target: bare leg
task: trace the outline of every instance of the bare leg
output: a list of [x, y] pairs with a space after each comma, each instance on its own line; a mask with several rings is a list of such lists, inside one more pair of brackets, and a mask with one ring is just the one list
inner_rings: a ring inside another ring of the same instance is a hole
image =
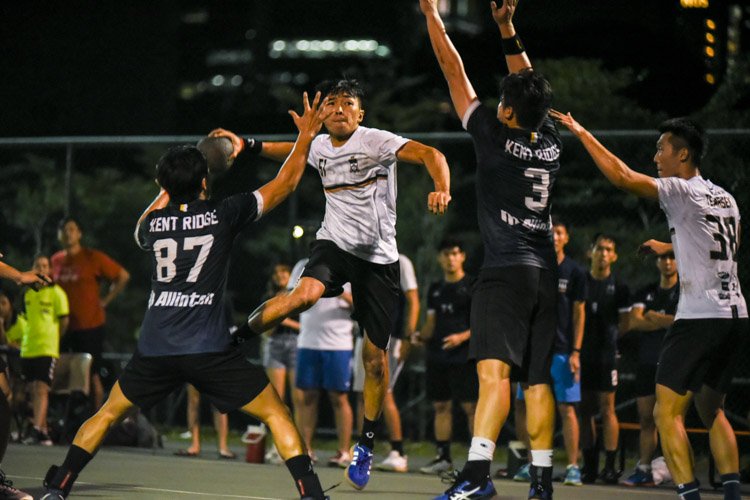
[[93, 373], [93, 371], [91, 375], [92, 391], [92, 403], [94, 406], [94, 410], [98, 410], [102, 406], [104, 399], [104, 391], [102, 382], [100, 377], [98, 373]]
[[243, 407], [242, 411], [257, 417], [267, 425], [271, 431], [276, 446], [281, 456], [284, 460], [301, 455], [307, 452], [297, 429], [288, 410], [279, 397], [273, 386], [269, 384], [255, 399]]
[[524, 394], [526, 399], [528, 411], [526, 417], [527, 429], [532, 450], [551, 450], [552, 446], [554, 429], [555, 407], [554, 397], [549, 384], [536, 384], [528, 387]]
[[351, 436], [352, 432], [353, 418], [351, 406], [346, 392], [332, 391], [328, 391], [330, 401], [333, 407], [338, 437], [338, 449], [342, 451], [348, 451], [350, 446]]
[[284, 368], [267, 368], [266, 373], [272, 385], [276, 391], [282, 401], [285, 401], [286, 385], [286, 376], [287, 370]]
[[200, 452], [200, 430], [199, 426], [200, 404], [200, 394], [196, 388], [189, 383], [187, 386], [187, 416], [188, 428], [190, 429], [192, 437], [192, 445], [188, 448], [187, 452], [196, 454]]
[[637, 402], [639, 417], [639, 422], [641, 427], [639, 443], [640, 457], [640, 463], [645, 466], [649, 466], [658, 442], [656, 427], [653, 415], [656, 402], [656, 396], [646, 396], [637, 398]]
[[228, 454], [230, 453], [227, 447], [228, 427], [228, 417], [226, 414], [222, 414], [217, 408], [213, 408], [213, 415], [214, 425], [217, 433], [219, 453]]
[[474, 419], [476, 408], [476, 402], [465, 402], [460, 404], [461, 405], [466, 415], [469, 433], [469, 435], [473, 435], [474, 423]]
[[[514, 415], [516, 430], [516, 438], [523, 443], [527, 450], [531, 450], [531, 446], [527, 426], [527, 408], [525, 399], [515, 398], [513, 399], [514, 411]], [[516, 394], [516, 390], [512, 390], [512, 397]], [[528, 460], [531, 461], [531, 455], [529, 452], [528, 456]], [[512, 385], [515, 387], [516, 384]]]
[[264, 332], [278, 325], [289, 315], [299, 313], [312, 307], [323, 294], [326, 287], [318, 280], [308, 277], [303, 277], [291, 293], [274, 297], [263, 303], [251, 313], [248, 319], [248, 324], [254, 332]]
[[602, 431], [604, 442], [604, 447], [606, 451], [614, 451], [618, 448], [619, 424], [615, 410], [615, 392], [599, 392], [599, 403], [602, 420]]
[[738, 448], [735, 434], [723, 410], [725, 395], [718, 392], [704, 385], [699, 393], [695, 394], [695, 404], [702, 421], [709, 431], [710, 447], [720, 474], [739, 473], [739, 465]]
[[47, 422], [48, 402], [50, 386], [43, 382], [38, 380], [33, 383], [34, 398], [33, 396], [33, 421], [36, 428], [47, 432]]
[[135, 406], [124, 395], [121, 390], [118, 382], [116, 382], [111, 391], [108, 399], [95, 415], [88, 419], [79, 429], [74, 439], [73, 445], [78, 446], [92, 455], [96, 453], [103, 440], [112, 428], [121, 422]]
[[436, 441], [448, 441], [451, 439], [452, 431], [452, 403], [449, 399], [448, 401], [436, 401], [432, 403], [435, 411], [434, 423], [435, 437]]
[[666, 462], [675, 484], [685, 484], [694, 481], [694, 458], [685, 428], [684, 419], [693, 396], [692, 392], [688, 391], [685, 395], [680, 395], [662, 384], [656, 384], [656, 405], [654, 411], [654, 416], [660, 437]]
[[403, 439], [401, 421], [399, 411], [396, 405], [392, 392], [387, 391], [385, 396], [383, 413], [389, 434], [390, 441], [400, 441]]
[[487, 359], [477, 362], [477, 369], [479, 380], [479, 393], [474, 422], [474, 436], [496, 441], [500, 431], [506, 420], [510, 410], [510, 384], [509, 380], [510, 366], [502, 361], [491, 359]]
[[316, 390], [302, 390], [302, 395], [294, 409], [294, 414], [295, 422], [300, 433], [307, 448], [311, 450], [311, 442], [317, 423], [320, 391]]
[[563, 434], [566, 453], [569, 465], [576, 465], [578, 460], [579, 430], [578, 419], [576, 413], [575, 405], [570, 403], [558, 403], [557, 407], [562, 419]]

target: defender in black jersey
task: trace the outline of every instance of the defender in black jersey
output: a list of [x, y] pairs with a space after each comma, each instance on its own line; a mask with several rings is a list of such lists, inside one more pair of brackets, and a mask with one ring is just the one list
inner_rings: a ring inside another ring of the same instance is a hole
[[640, 427], [640, 438], [639, 443], [640, 459], [633, 474], [620, 483], [630, 486], [655, 486], [651, 470], [651, 461], [657, 446], [657, 432], [653, 414], [656, 401], [655, 392], [657, 366], [663, 339], [668, 329], [674, 322], [679, 296], [679, 281], [674, 252], [667, 252], [658, 256], [656, 263], [661, 279], [644, 287], [635, 294], [630, 312], [628, 336], [635, 336], [637, 348], [636, 393]]
[[[611, 266], [617, 259], [615, 239], [611, 235], [600, 234], [595, 237], [591, 252], [591, 265], [588, 277], [588, 296], [584, 334], [581, 350], [581, 385], [582, 395], [580, 407], [580, 443], [584, 460], [581, 480], [585, 483], [594, 483], [598, 477], [609, 484], [617, 483], [619, 476], [614, 463], [618, 443], [619, 425], [615, 411], [615, 392], [618, 384], [617, 373], [617, 338], [626, 332], [630, 305], [629, 290], [626, 284], [611, 272]], [[599, 458], [594, 417], [600, 411], [602, 416], [602, 434], [606, 458], [605, 468], [599, 473], [598, 468]]]
[[510, 73], [500, 85], [501, 102], [496, 112], [481, 104], [466, 74], [460, 57], [446, 33], [435, 0], [420, 0], [434, 52], [448, 83], [453, 104], [464, 126], [473, 138], [477, 160], [476, 190], [479, 222], [485, 250], [485, 259], [472, 300], [470, 355], [478, 361], [480, 393], [475, 415], [474, 435], [467, 464], [452, 487], [441, 498], [489, 498], [495, 491], [488, 474], [496, 440], [509, 412], [511, 367], [518, 367], [520, 382], [527, 382], [528, 426], [532, 449], [531, 485], [530, 498], [552, 498], [552, 445], [554, 414], [554, 400], [549, 383], [556, 321], [557, 267], [550, 217], [550, 193], [560, 167], [561, 138], [548, 115], [552, 98], [551, 87], [546, 79], [534, 72], [511, 20], [518, 0], [492, 1], [492, 13], [503, 37], [503, 48]]
[[157, 180], [162, 190], [138, 221], [135, 234], [138, 245], [151, 253], [153, 267], [152, 288], [135, 353], [101, 409], [81, 426], [62, 465], [51, 467], [45, 479], [45, 500], [58, 500], [66, 498], [78, 474], [93, 457], [107, 433], [135, 407], [149, 408], [186, 382], [192, 384], [223, 413], [237, 408], [255, 416], [268, 425], [294, 479], [301, 497], [305, 499], [325, 499], [324, 495], [298, 432], [286, 408], [261, 368], [253, 365], [232, 345], [225, 315], [224, 299], [232, 242], [241, 230], [283, 201], [295, 188], [303, 172], [309, 148], [325, 117], [318, 108], [321, 95], [317, 94], [311, 107], [305, 93], [303, 117], [291, 112], [300, 133], [294, 150], [275, 178], [254, 192], [236, 195], [221, 201], [205, 200], [207, 169], [206, 159], [196, 147], [184, 146], [170, 149], [157, 163]]

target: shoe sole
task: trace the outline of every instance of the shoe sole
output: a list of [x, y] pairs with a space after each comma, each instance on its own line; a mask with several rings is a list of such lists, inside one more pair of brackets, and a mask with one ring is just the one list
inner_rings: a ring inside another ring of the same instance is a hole
[[655, 483], [651, 482], [651, 483], [637, 483], [620, 482], [619, 485], [621, 485], [629, 487], [654, 487]]
[[392, 467], [376, 465], [374, 468], [379, 471], [390, 472], [394, 472], [403, 473], [408, 472], [408, 467], [403, 469], [396, 468]]
[[581, 486], [584, 484], [581, 482], [566, 481], [565, 480], [564, 485], [571, 486]]

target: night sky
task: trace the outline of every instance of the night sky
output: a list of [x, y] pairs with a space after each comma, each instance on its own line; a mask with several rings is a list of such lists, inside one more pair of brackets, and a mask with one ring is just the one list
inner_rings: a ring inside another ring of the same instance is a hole
[[[0, 114], [0, 137], [62, 135], [204, 134], [208, 123], [246, 119], [250, 115], [264, 116], [277, 112], [267, 89], [273, 85], [269, 74], [287, 63], [293, 71], [307, 61], [267, 61], [268, 42], [275, 38], [373, 38], [396, 49], [399, 75], [440, 74], [431, 54], [417, 0], [382, 0], [374, 2], [332, 0], [294, 1], [289, 0], [212, 2], [176, 1], [1, 3], [0, 8]], [[645, 107], [674, 114], [690, 114], [706, 101], [713, 89], [700, 80], [705, 71], [701, 55], [702, 19], [709, 15], [721, 23], [728, 2], [711, 1], [711, 9], [681, 9], [678, 0], [632, 0], [628, 2], [580, 0], [522, 0], [514, 22], [532, 58], [588, 57], [604, 60], [607, 68], [632, 66], [646, 75], [632, 97]], [[186, 80], [210, 76], [211, 69], [206, 67], [206, 53], [214, 49], [251, 49], [255, 60], [240, 70], [248, 83], [240, 96], [222, 96], [185, 102], [179, 98], [179, 87]], [[480, 78], [488, 50], [499, 54], [498, 34], [487, 9], [475, 18], [479, 35], [451, 32], [469, 68], [471, 79]], [[334, 73], [342, 60], [317, 60], [311, 72]], [[208, 21], [194, 26], [183, 23], [185, 13], [207, 12]], [[240, 117], [232, 115], [238, 98], [257, 102]], [[270, 132], [277, 126], [269, 122]]]

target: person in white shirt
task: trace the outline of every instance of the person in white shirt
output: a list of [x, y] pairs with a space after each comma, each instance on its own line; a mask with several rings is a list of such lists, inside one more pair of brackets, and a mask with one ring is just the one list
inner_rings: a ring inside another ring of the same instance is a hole
[[[382, 412], [388, 386], [388, 364], [386, 352], [389, 348], [392, 317], [398, 300], [399, 278], [398, 252], [395, 237], [397, 181], [396, 161], [424, 165], [433, 181], [435, 189], [427, 196], [427, 209], [436, 214], [444, 213], [451, 199], [449, 169], [445, 158], [438, 150], [383, 130], [361, 126], [365, 113], [362, 104], [364, 93], [356, 80], [344, 79], [322, 83], [318, 87], [324, 97], [323, 107], [333, 113], [324, 123], [329, 134], [321, 134], [313, 141], [307, 162], [319, 172], [326, 198], [325, 217], [312, 248], [309, 262], [298, 284], [290, 294], [268, 300], [252, 312], [247, 322], [251, 331], [258, 332], [271, 328], [290, 315], [309, 309], [320, 297], [340, 296], [344, 282], [351, 282], [355, 316], [365, 334], [363, 356], [366, 372], [364, 393], [365, 417], [361, 435], [352, 452], [352, 461], [346, 472], [345, 478], [356, 489], [363, 489], [369, 480], [372, 463], [376, 422]], [[234, 146], [232, 159], [243, 150], [281, 161], [290, 154], [292, 143], [266, 143], [253, 139], [243, 139], [223, 129], [217, 129], [209, 135], [230, 138]]]
[[673, 250], [680, 274], [680, 295], [674, 324], [664, 339], [656, 377], [656, 405], [654, 414], [666, 461], [681, 500], [693, 500], [701, 498], [694, 472], [694, 458], [684, 426], [684, 416], [693, 400], [704, 425], [709, 431], [712, 452], [723, 483], [725, 499], [740, 500], [739, 462], [736, 438], [723, 410], [724, 401], [744, 342], [750, 329], [746, 304], [740, 289], [737, 270], [737, 251], [739, 246], [740, 214], [735, 199], [724, 189], [703, 178], [699, 169], [706, 151], [707, 137], [702, 128], [686, 117], [667, 120], [658, 127], [660, 134], [655, 157], [658, 179], [634, 171], [602, 145], [568, 114], [552, 111], [551, 116], [570, 129], [583, 144], [601, 171], [616, 187], [641, 197], [656, 199], [667, 216], [672, 243], [649, 240], [640, 247], [639, 254], [663, 254]]

